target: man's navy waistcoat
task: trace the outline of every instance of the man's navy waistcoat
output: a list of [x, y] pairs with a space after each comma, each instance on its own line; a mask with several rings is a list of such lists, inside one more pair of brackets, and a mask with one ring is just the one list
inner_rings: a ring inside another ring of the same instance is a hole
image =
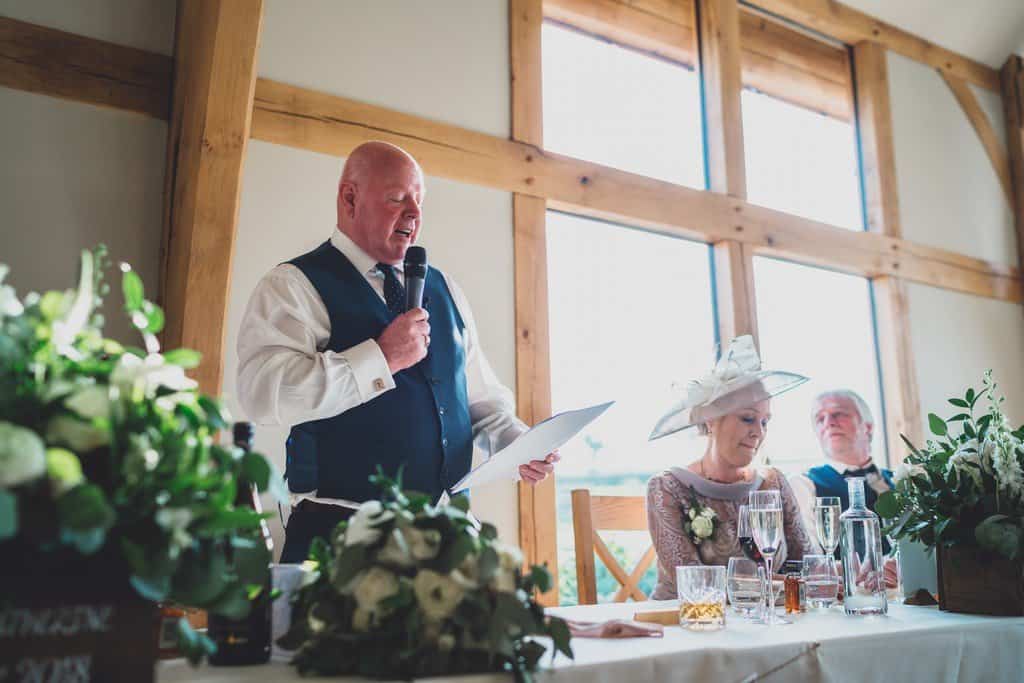
[[[425, 492], [436, 499], [469, 471], [472, 457], [472, 436], [465, 379], [465, 326], [441, 273], [429, 268], [423, 292], [432, 332], [428, 355], [419, 363], [394, 375], [395, 388], [334, 417], [293, 425], [287, 441], [286, 477], [291, 491], [298, 493], [315, 491], [318, 497], [364, 501], [380, 495], [367, 478], [380, 467], [393, 478], [402, 467], [403, 488]], [[320, 296], [329, 314], [331, 333], [326, 349], [337, 352], [378, 337], [393, 318], [379, 295], [341, 252], [327, 242], [290, 262], [304, 273]]]

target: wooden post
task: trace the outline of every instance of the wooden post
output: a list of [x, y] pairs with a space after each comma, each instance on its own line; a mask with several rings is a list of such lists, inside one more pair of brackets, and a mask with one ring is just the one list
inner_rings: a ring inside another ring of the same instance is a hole
[[[546, 244], [546, 200], [537, 197], [514, 192], [513, 199], [516, 324], [516, 390], [519, 416], [530, 425], [550, 417], [551, 405]], [[543, 143], [541, 43], [542, 0], [510, 0], [509, 7], [512, 114], [512, 139], [535, 146], [537, 156], [542, 155]], [[519, 539], [527, 564], [544, 564], [552, 574], [554, 588], [538, 597], [543, 605], [558, 605], [557, 517], [554, 475], [536, 487], [521, 481], [518, 487], [519, 517]]]
[[[707, 165], [707, 183], [710, 190], [739, 199], [746, 199], [745, 161], [741, 103], [742, 78], [741, 71], [740, 18], [737, 0], [700, 0], [696, 4], [703, 111]], [[718, 337], [723, 347], [735, 336], [750, 334], [757, 340], [756, 302], [751, 247], [736, 240], [723, 240], [713, 244], [715, 285], [718, 322]]]
[[[889, 89], [885, 49], [873, 42], [860, 42], [854, 48], [855, 78], [858, 132], [860, 143], [865, 213], [868, 230], [897, 239], [901, 238], [901, 234]], [[902, 461], [906, 449], [899, 435], [904, 433], [913, 443], [921, 443], [922, 429], [917, 379], [911, 342], [906, 283], [899, 277], [887, 275], [872, 279], [885, 411], [885, 430], [890, 467]]]
[[263, 0], [179, 0], [176, 32], [174, 89], [168, 144], [164, 238], [161, 269], [161, 292], [167, 323], [162, 337], [166, 348], [187, 347], [201, 351], [204, 360], [194, 374], [204, 392], [217, 395], [221, 390], [226, 315], [241, 185], [241, 175], [250, 130], [256, 75], [256, 56], [262, 22]]
[[1001, 69], [1001, 80], [1002, 96], [1006, 126], [1011, 185], [1013, 198], [1012, 205], [1017, 237], [1020, 265], [1024, 268], [1024, 59], [1017, 55], [1011, 55]]

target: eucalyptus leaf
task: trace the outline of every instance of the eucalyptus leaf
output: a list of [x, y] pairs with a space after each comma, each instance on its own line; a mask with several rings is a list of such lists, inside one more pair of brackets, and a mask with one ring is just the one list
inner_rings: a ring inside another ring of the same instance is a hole
[[17, 535], [19, 527], [18, 510], [17, 498], [10, 492], [0, 488], [0, 541]]
[[129, 312], [133, 312], [141, 310], [144, 299], [144, 287], [141, 279], [133, 270], [127, 270], [122, 277], [122, 288], [124, 299], [125, 307]]
[[179, 366], [188, 369], [198, 367], [202, 356], [200, 352], [191, 349], [181, 348], [165, 352], [163, 355], [166, 363]]
[[928, 418], [930, 430], [934, 434], [938, 436], [945, 436], [948, 432], [946, 424], [940, 417], [933, 413], [929, 413]]
[[563, 654], [570, 659], [574, 659], [574, 654], [570, 644], [571, 636], [568, 624], [562, 619], [555, 617], [550, 617], [548, 627], [555, 649]]
[[216, 651], [216, 645], [206, 634], [195, 631], [186, 618], [182, 617], [178, 620], [177, 629], [179, 650], [193, 666], [197, 665], [205, 658], [213, 655]]
[[256, 486], [258, 491], [262, 491], [267, 490], [271, 472], [270, 463], [261, 455], [254, 452], [248, 452], [242, 457], [240, 465], [242, 477], [249, 483]]
[[968, 401], [958, 398], [948, 398], [949, 403], [956, 407], [967, 408], [971, 407]]
[[874, 510], [881, 518], [891, 519], [897, 517], [901, 509], [896, 495], [893, 490], [888, 490], [878, 496], [875, 502]]
[[230, 585], [209, 607], [210, 612], [232, 619], [242, 619], [248, 615], [252, 606], [248, 598], [247, 589], [245, 585], [236, 582]]
[[210, 518], [199, 524], [196, 529], [196, 533], [205, 536], [212, 536], [232, 532], [250, 530], [259, 528], [261, 521], [270, 517], [271, 513], [259, 513], [250, 508], [234, 508], [217, 512]]
[[256, 583], [261, 584], [266, 581], [270, 563], [272, 559], [270, 552], [262, 538], [258, 539], [239, 537], [231, 538], [231, 546], [235, 572], [242, 583]]
[[206, 606], [216, 599], [226, 588], [232, 579], [228, 571], [228, 561], [222, 544], [204, 543], [200, 547], [186, 555], [179, 571], [173, 576], [172, 593], [174, 600], [180, 603], [198, 607]]
[[103, 491], [96, 484], [86, 483], [75, 487], [57, 499], [56, 504], [58, 516], [62, 527], [74, 531], [80, 531], [96, 529], [106, 530], [110, 528], [116, 519], [116, 514], [114, 510], [109, 504]]
[[169, 595], [171, 587], [171, 576], [165, 576], [145, 577], [137, 575], [132, 575], [128, 581], [140, 596], [147, 600], [158, 602], [162, 601]]

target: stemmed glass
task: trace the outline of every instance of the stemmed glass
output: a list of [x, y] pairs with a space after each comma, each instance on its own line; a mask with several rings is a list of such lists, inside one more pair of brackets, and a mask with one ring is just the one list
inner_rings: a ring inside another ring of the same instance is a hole
[[777, 617], [774, 602], [770, 599], [774, 594], [772, 582], [773, 578], [772, 567], [774, 555], [781, 545], [783, 534], [783, 510], [779, 490], [762, 490], [749, 492], [749, 515], [753, 537], [764, 559], [769, 599], [767, 606], [767, 617], [765, 623], [769, 626], [788, 622]]
[[750, 560], [763, 565], [763, 558], [753, 538], [750, 522], [749, 506], [743, 505], [739, 507], [737, 522], [737, 540], [744, 555]]
[[815, 502], [814, 515], [817, 538], [825, 554], [833, 557], [839, 542], [839, 525], [841, 510], [841, 502], [839, 497], [818, 497]]

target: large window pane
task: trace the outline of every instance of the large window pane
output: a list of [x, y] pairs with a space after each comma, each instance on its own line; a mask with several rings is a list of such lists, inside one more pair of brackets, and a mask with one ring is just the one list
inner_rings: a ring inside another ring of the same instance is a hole
[[754, 91], [745, 90], [742, 95], [743, 124], [748, 199], [754, 203], [853, 230], [863, 230], [857, 150], [854, 128], [851, 123], [826, 116]]
[[754, 263], [758, 323], [762, 357], [767, 367], [793, 371], [809, 376], [809, 382], [775, 399], [772, 406], [772, 418], [762, 452], [772, 463], [792, 474], [824, 461], [812, 428], [811, 411], [813, 398], [822, 391], [838, 388], [852, 389], [863, 397], [874, 415], [876, 426], [872, 444], [873, 453], [880, 463], [887, 462], [873, 316], [869, 282], [864, 278], [757, 256]]
[[548, 23], [543, 26], [543, 84], [544, 144], [546, 149], [594, 162], [700, 189], [704, 189], [703, 149], [699, 84], [696, 74], [687, 68], [558, 26]]
[[[647, 437], [658, 416], [677, 396], [672, 386], [703, 374], [711, 364], [714, 335], [709, 253], [706, 245], [554, 212], [547, 213], [550, 338], [553, 410], [561, 411], [613, 399], [617, 403], [563, 449], [557, 477], [559, 568], [562, 603], [575, 604], [576, 592], [570, 490], [587, 487], [596, 495], [645, 495], [647, 478], [664, 468], [690, 461], [702, 446], [683, 435], [648, 443]], [[606, 534], [614, 553], [625, 556], [631, 568], [650, 541], [647, 533]], [[615, 583], [599, 564], [598, 589], [606, 600]], [[650, 593], [655, 580], [653, 568], [640, 586]]]

